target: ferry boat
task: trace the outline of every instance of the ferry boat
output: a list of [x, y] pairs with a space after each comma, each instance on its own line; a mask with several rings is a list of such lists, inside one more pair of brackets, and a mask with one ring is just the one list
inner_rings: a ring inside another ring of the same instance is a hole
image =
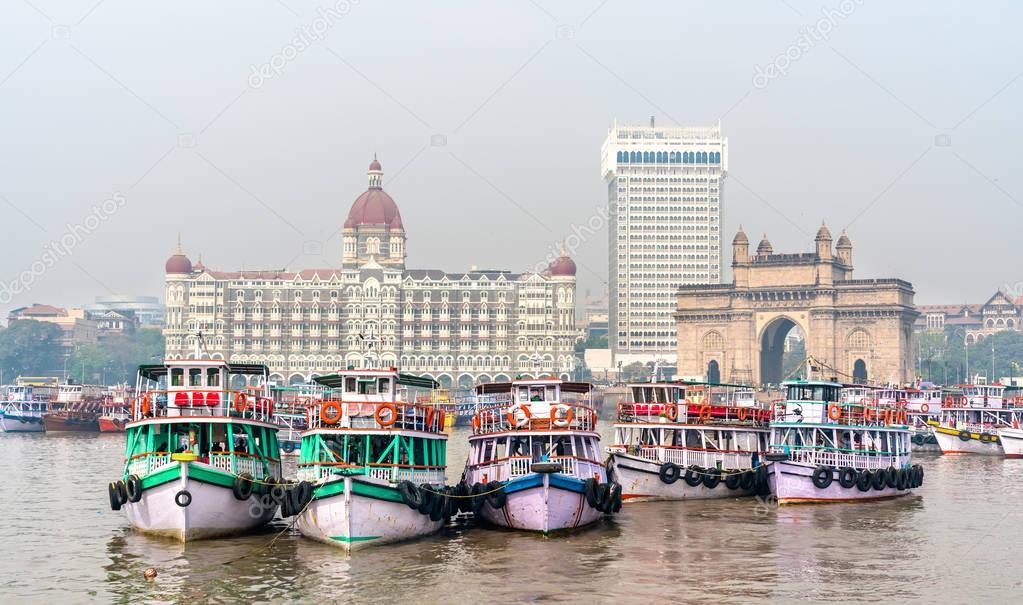
[[[1019, 419], [1014, 419], [1010, 427], [1003, 427], [998, 429], [998, 436], [1002, 446], [1005, 457], [1014, 459], [1023, 458], [1023, 430], [1021, 428]], [[1003, 400], [1006, 404], [1015, 409], [1023, 411], [1023, 389], [1013, 386], [1006, 388]]]
[[285, 385], [271, 385], [270, 389], [272, 398], [274, 402], [274, 420], [280, 427], [278, 439], [283, 457], [299, 456], [301, 447], [301, 437], [303, 432], [307, 430], [307, 409], [312, 402], [322, 399], [326, 390], [323, 386], [313, 384]]
[[332, 389], [329, 397], [308, 404], [308, 430], [303, 433], [298, 473], [301, 484], [291, 490], [283, 511], [284, 516], [298, 515], [297, 527], [304, 536], [341, 548], [349, 552], [371, 546], [423, 536], [438, 531], [457, 510], [452, 490], [446, 486], [446, 449], [445, 412], [404, 399], [405, 389], [434, 390], [439, 384], [431, 379], [397, 373], [395, 368], [382, 369], [352, 369], [314, 379], [316, 383]]
[[[269, 522], [277, 512], [279, 501], [270, 494], [282, 492], [277, 425], [273, 423], [273, 408], [267, 388], [268, 369], [264, 365], [228, 363], [221, 360], [189, 359], [140, 366], [126, 437], [126, 461], [121, 479], [107, 485], [111, 508], [124, 510], [131, 525], [141, 532], [174, 538], [182, 542], [239, 534]], [[232, 380], [254, 381], [258, 385], [246, 390], [229, 390]]]
[[599, 435], [596, 431], [597, 415], [591, 404], [591, 388], [589, 384], [543, 378], [477, 385], [476, 394], [485, 400], [490, 397], [495, 403], [481, 403], [472, 419], [472, 435], [469, 440], [470, 451], [462, 480], [478, 498], [473, 501], [473, 512], [494, 525], [546, 534], [560, 530], [583, 527], [619, 510], [622, 502], [622, 486], [608, 479], [599, 448]]
[[125, 432], [127, 423], [130, 419], [131, 393], [128, 385], [117, 385], [108, 392], [100, 406], [101, 413], [98, 419], [99, 431], [104, 433], [117, 432]]
[[823, 502], [845, 502], [884, 499], [908, 495], [923, 482], [923, 468], [912, 464], [908, 414], [904, 406], [879, 404], [865, 399], [859, 403], [843, 403], [840, 396], [843, 384], [814, 380], [785, 381], [786, 400], [778, 404], [771, 426], [768, 477], [771, 492], [780, 504]]
[[45, 398], [41, 400], [37, 398], [32, 386], [11, 385], [4, 388], [3, 399], [0, 403], [0, 432], [44, 432], [43, 416], [48, 412], [49, 406], [48, 402]]
[[908, 388], [906, 404], [911, 432], [912, 452], [917, 453], [924, 453], [941, 454], [941, 449], [931, 428], [930, 421], [938, 419], [940, 415], [944, 394], [941, 388]]
[[56, 401], [51, 403], [50, 410], [43, 417], [46, 432], [99, 432], [99, 417], [101, 413], [100, 405], [103, 389], [100, 385], [61, 384], [57, 389]]
[[[747, 496], [766, 489], [767, 470], [762, 460], [768, 443], [771, 407], [758, 404], [752, 387], [740, 385], [662, 382], [627, 384], [632, 401], [620, 403], [607, 465], [611, 477], [623, 487], [623, 499], [630, 501], [702, 499]], [[697, 395], [687, 398], [687, 389]]]
[[929, 421], [943, 454], [967, 454], [1001, 456], [1005, 454], [1000, 436], [1000, 429], [1012, 427], [1019, 422], [1023, 407], [1017, 408], [1014, 398], [1007, 401], [1003, 398], [1005, 386], [998, 384], [970, 384], [959, 386], [957, 395], [948, 395], [943, 402], [939, 419]]

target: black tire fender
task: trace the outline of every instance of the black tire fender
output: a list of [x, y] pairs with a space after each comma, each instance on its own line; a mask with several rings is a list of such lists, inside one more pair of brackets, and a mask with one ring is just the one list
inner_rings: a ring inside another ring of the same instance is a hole
[[664, 462], [659, 469], [659, 478], [664, 483], [670, 485], [676, 482], [681, 476], [681, 470], [679, 466], [670, 462]]
[[812, 481], [815, 487], [819, 489], [825, 489], [831, 485], [834, 477], [834, 469], [829, 466], [818, 466], [814, 471], [812, 475]]
[[192, 500], [192, 496], [190, 492], [186, 489], [182, 489], [175, 494], [174, 500], [176, 505], [182, 508], [186, 508], [191, 504]]
[[235, 498], [242, 501], [247, 500], [252, 494], [254, 485], [252, 476], [248, 473], [242, 473], [235, 477], [232, 487], [232, 490]]
[[128, 502], [136, 503], [141, 500], [143, 493], [143, 487], [142, 482], [138, 475], [132, 474], [127, 479], [125, 482], [125, 491], [126, 497]]

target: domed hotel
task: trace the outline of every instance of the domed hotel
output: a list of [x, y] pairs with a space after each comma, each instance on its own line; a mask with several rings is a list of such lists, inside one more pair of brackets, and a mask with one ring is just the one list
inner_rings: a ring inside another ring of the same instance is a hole
[[555, 260], [541, 273], [488, 270], [459, 272], [406, 268], [406, 231], [397, 203], [382, 187], [383, 170], [376, 158], [369, 166], [367, 190], [355, 199], [343, 224], [341, 261], [339, 267], [293, 271], [219, 271], [191, 261], [180, 248], [166, 261], [166, 352], [169, 359], [190, 357], [200, 332], [205, 354], [235, 362], [267, 363], [276, 382], [296, 383], [347, 367], [383, 367], [396, 365], [403, 371], [432, 376], [445, 386], [467, 386], [475, 382], [511, 380], [517, 376], [552, 375], [570, 379], [574, 363], [576, 265], [567, 255]]

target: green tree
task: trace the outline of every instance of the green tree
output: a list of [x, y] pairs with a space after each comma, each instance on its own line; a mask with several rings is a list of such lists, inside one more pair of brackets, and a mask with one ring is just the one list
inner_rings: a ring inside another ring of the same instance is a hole
[[113, 336], [98, 344], [83, 345], [76, 348], [68, 360], [68, 373], [74, 380], [86, 383], [97, 382], [101, 380], [108, 384], [120, 382], [133, 382], [135, 371], [138, 365], [157, 362], [163, 359], [165, 345], [162, 333], [156, 329], [141, 329], [129, 335]]
[[625, 382], [635, 382], [647, 380], [649, 379], [652, 373], [651, 369], [645, 364], [637, 361], [622, 367], [622, 380]]
[[12, 382], [16, 376], [41, 376], [58, 374], [62, 368], [64, 351], [62, 346], [63, 330], [56, 324], [31, 320], [18, 320], [11, 322], [7, 328], [0, 330], [0, 367], [5, 382]]
[[579, 353], [586, 349], [608, 349], [608, 339], [606, 335], [592, 334], [585, 339], [577, 340], [575, 344], [575, 351]]

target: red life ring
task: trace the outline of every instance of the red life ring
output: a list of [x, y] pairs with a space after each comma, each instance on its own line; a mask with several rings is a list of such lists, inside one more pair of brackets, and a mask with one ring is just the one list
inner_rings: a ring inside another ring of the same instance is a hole
[[923, 413], [928, 413], [929, 411], [929, 406], [927, 403], [923, 403], [920, 407], [920, 411]]
[[[341, 403], [336, 401], [327, 401], [321, 406], [319, 415], [322, 423], [328, 425], [335, 425], [341, 418], [343, 414]], [[328, 414], [327, 410], [333, 410], [334, 414]]]
[[679, 411], [677, 405], [673, 403], [668, 403], [665, 409], [665, 414], [668, 419], [673, 422], [677, 420], [679, 415]]
[[239, 413], [244, 413], [248, 407], [248, 398], [246, 394], [242, 392], [236, 394], [235, 399], [234, 406], [235, 410]]
[[[379, 425], [384, 428], [387, 428], [395, 424], [398, 418], [397, 409], [395, 405], [391, 403], [383, 403], [378, 406], [374, 414], [374, 418]], [[382, 413], [385, 409], [390, 411], [390, 417], [387, 419], [382, 418]]]

